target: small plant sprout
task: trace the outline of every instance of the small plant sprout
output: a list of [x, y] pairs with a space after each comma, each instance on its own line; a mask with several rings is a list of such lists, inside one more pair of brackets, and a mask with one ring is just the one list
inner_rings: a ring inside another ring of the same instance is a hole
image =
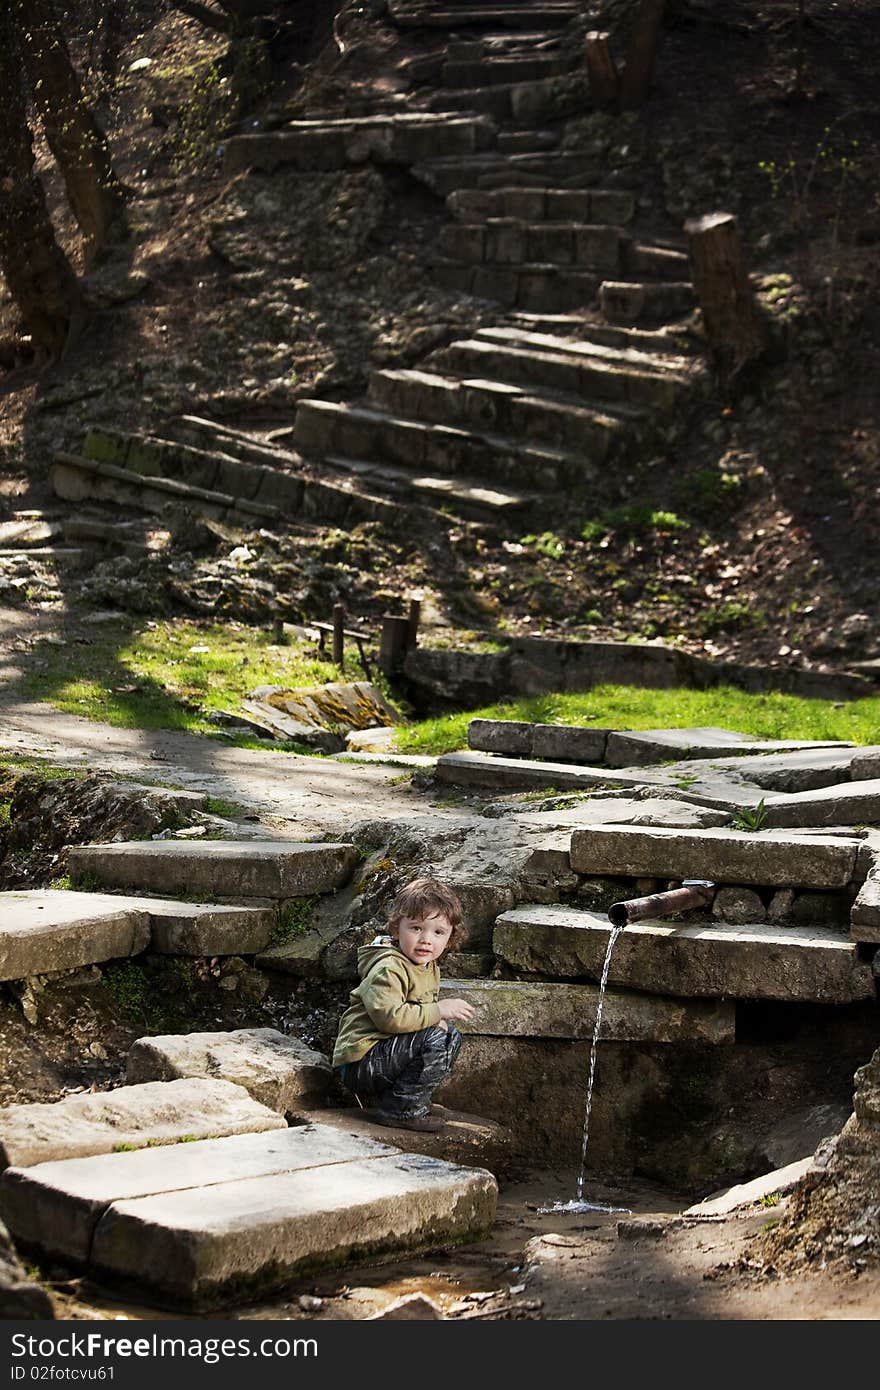
[[767, 816], [764, 798], [761, 798], [755, 807], [741, 807], [733, 816], [732, 825], [734, 829], [746, 832], [757, 832], [764, 828]]

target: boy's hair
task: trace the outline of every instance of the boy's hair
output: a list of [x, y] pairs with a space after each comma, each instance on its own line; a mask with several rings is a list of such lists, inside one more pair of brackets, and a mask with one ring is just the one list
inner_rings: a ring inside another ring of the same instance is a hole
[[396, 938], [401, 919], [407, 918], [419, 920], [437, 913], [444, 915], [452, 925], [452, 932], [444, 952], [458, 949], [465, 940], [467, 932], [463, 922], [463, 912], [461, 902], [454, 891], [433, 877], [422, 877], [413, 880], [399, 890], [390, 908], [388, 920], [389, 935]]

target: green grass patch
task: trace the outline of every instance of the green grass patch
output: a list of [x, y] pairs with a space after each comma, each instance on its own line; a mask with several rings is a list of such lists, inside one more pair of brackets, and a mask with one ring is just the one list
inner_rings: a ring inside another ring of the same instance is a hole
[[[236, 623], [212, 624], [173, 620], [135, 624], [124, 620], [109, 626], [88, 643], [71, 642], [62, 648], [46, 642], [35, 647], [36, 665], [24, 676], [23, 693], [28, 698], [47, 701], [60, 710], [126, 728], [179, 730], [217, 735], [217, 728], [207, 716], [221, 710], [236, 712], [253, 689], [264, 684], [288, 687], [319, 685], [343, 678], [331, 662], [315, 658], [307, 642], [276, 642], [272, 632]], [[302, 745], [287, 743], [266, 744], [252, 735], [233, 733], [226, 741], [240, 746], [304, 752]]]
[[467, 727], [472, 718], [525, 720], [533, 722], [631, 729], [703, 727], [727, 727], [755, 737], [806, 740], [845, 740], [860, 744], [880, 743], [880, 697], [844, 702], [802, 698], [775, 692], [754, 695], [728, 686], [705, 691], [686, 689], [654, 690], [635, 687], [603, 685], [584, 692], [545, 695], [489, 705], [479, 709], [424, 720], [398, 732], [396, 745], [403, 751], [435, 755], [467, 747]]
[[306, 897], [286, 902], [276, 908], [276, 920], [271, 933], [269, 943], [270, 947], [283, 945], [305, 934], [309, 929], [313, 907], [316, 901], [316, 897]]

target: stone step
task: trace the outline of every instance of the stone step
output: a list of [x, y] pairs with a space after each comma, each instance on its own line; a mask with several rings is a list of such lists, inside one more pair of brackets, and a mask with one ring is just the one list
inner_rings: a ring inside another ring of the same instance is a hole
[[2, 920], [0, 927], [0, 979], [23, 979], [29, 976], [75, 969], [88, 965], [139, 954], [146, 949], [150, 941], [150, 919], [147, 912], [110, 895], [48, 890], [25, 890], [0, 893]]
[[[557, 76], [538, 80], [490, 85], [481, 85], [455, 90], [443, 89], [427, 98], [430, 109], [436, 112], [450, 110], [459, 112], [484, 114], [499, 123], [538, 124], [581, 114], [590, 107], [589, 87], [584, 73], [576, 69]], [[441, 147], [436, 154], [447, 153]]]
[[359, 1259], [476, 1237], [492, 1226], [498, 1189], [490, 1173], [400, 1152], [375, 1139], [337, 1132], [329, 1126], [309, 1124], [269, 1135], [200, 1142], [165, 1150], [119, 1154], [7, 1173], [0, 1184], [0, 1205], [16, 1239], [47, 1254], [87, 1267], [88, 1274], [145, 1287], [171, 1306], [195, 1309], [281, 1286], [298, 1274]]
[[595, 342], [619, 348], [632, 348], [639, 352], [678, 355], [685, 359], [701, 354], [701, 345], [685, 333], [661, 329], [654, 331], [603, 323], [575, 315], [543, 315], [524, 313], [511, 313], [508, 317], [510, 325], [528, 332], [543, 333], [557, 337], [588, 338]]
[[711, 727], [609, 731], [605, 760], [609, 766], [622, 768], [655, 763], [673, 758], [677, 760], [693, 758], [728, 757], [734, 752], [745, 757], [772, 753], [797, 752], [813, 753], [855, 748], [853, 744], [840, 741], [828, 741], [757, 739], [735, 730]]
[[484, 55], [480, 60], [456, 60], [449, 58], [443, 63], [441, 80], [444, 87], [465, 89], [502, 84], [511, 84], [550, 78], [570, 71], [575, 64], [572, 60], [563, 56], [494, 56]]
[[516, 154], [555, 150], [560, 144], [562, 133], [558, 130], [543, 130], [538, 128], [522, 130], [503, 130], [499, 132], [496, 142], [496, 147], [500, 154]]
[[[258, 501], [191, 485], [176, 478], [154, 474], [144, 475], [125, 466], [62, 453], [57, 455], [49, 478], [57, 495], [74, 503], [87, 499], [115, 502], [162, 514], [171, 500], [183, 502], [198, 515], [253, 526], [255, 517], [269, 524], [284, 516], [318, 519], [344, 525], [373, 519], [398, 524], [405, 511], [395, 500], [340, 486], [324, 478], [311, 478], [295, 472], [229, 459], [223, 466], [227, 471], [230, 463], [260, 473]], [[192, 449], [187, 457], [180, 457], [181, 443], [168, 440], [152, 440], [153, 444], [163, 446], [162, 468], [190, 472]]]
[[539, 448], [520, 440], [393, 416], [364, 406], [351, 406], [323, 401], [304, 400], [297, 407], [295, 433], [299, 447], [306, 453], [346, 459], [387, 459], [416, 470], [438, 469], [475, 475], [506, 485], [524, 484], [542, 488], [553, 487], [562, 479], [584, 478], [584, 458], [548, 447]]
[[127, 897], [96, 893], [55, 890], [22, 890], [0, 893], [0, 978], [20, 979], [30, 975], [72, 969], [149, 950], [156, 953], [207, 956], [257, 953], [268, 944], [276, 920], [272, 908], [169, 900], [156, 897]]
[[467, 157], [438, 157], [422, 161], [412, 167], [412, 174], [443, 198], [459, 189], [474, 188], [498, 189], [518, 186], [529, 186], [538, 188], [579, 189], [595, 185], [601, 177], [602, 165], [598, 158], [591, 158], [582, 152], [554, 152], [539, 151], [534, 153], [510, 154], [484, 154]]
[[742, 1207], [760, 1203], [762, 1198], [787, 1194], [807, 1175], [814, 1163], [814, 1155], [811, 1154], [742, 1184], [738, 1184], [714, 1194], [691, 1206], [682, 1213], [684, 1217], [698, 1218], [703, 1217], [713, 1218], [725, 1215]]
[[408, 165], [432, 157], [458, 158], [487, 150], [494, 146], [495, 130], [486, 116], [461, 114], [460, 110], [444, 110], [293, 121], [281, 130], [232, 136], [224, 143], [223, 170], [226, 176], [251, 168], [269, 172], [284, 164], [305, 171], [328, 171], [372, 161], [384, 165]]
[[456, 219], [464, 223], [486, 222], [490, 219], [512, 219], [531, 224], [547, 222], [553, 223], [608, 224], [619, 227], [631, 221], [635, 211], [635, 196], [626, 190], [590, 189], [525, 188], [513, 186], [494, 189], [460, 188], [447, 197], [447, 206]]
[[436, 764], [436, 780], [452, 785], [496, 788], [500, 790], [587, 790], [594, 787], [636, 785], [644, 780], [635, 774], [619, 773], [615, 774], [600, 766], [592, 767], [517, 758], [507, 758], [480, 752], [456, 752], [441, 755]]
[[[557, 339], [553, 348], [519, 341], [514, 337], [506, 341], [498, 339], [499, 330], [493, 334], [456, 342], [436, 355], [436, 365], [459, 376], [478, 376], [483, 379], [521, 383], [536, 391], [545, 389], [623, 406], [642, 407], [649, 406], [672, 412], [692, 388], [687, 377], [672, 370], [664, 372], [639, 366], [629, 358], [612, 356], [613, 350], [586, 343], [576, 344]], [[540, 335], [525, 335], [534, 339]]]
[[535, 265], [554, 265], [606, 273], [621, 268], [621, 234], [619, 228], [601, 224], [593, 225], [546, 221], [533, 224], [516, 219], [494, 218], [480, 223], [455, 222], [441, 229], [437, 245], [442, 256], [465, 264], [517, 268]]
[[571, 354], [576, 359], [600, 360], [621, 367], [665, 375], [673, 374], [685, 382], [695, 373], [693, 358], [667, 348], [660, 352], [649, 351], [629, 343], [620, 346], [602, 341], [601, 334], [595, 337], [591, 327], [585, 326], [580, 336], [568, 337], [531, 331], [517, 325], [482, 326], [474, 336], [480, 340], [544, 352]]
[[690, 281], [690, 262], [687, 254], [679, 249], [631, 240], [624, 244], [621, 258], [624, 274], [631, 277], [658, 279], [665, 282], [675, 282], [686, 283]]
[[469, 430], [477, 430], [549, 443], [559, 448], [583, 451], [587, 455], [576, 472], [580, 481], [590, 475], [591, 467], [607, 459], [611, 450], [634, 432], [639, 416], [620, 417], [579, 404], [569, 398], [528, 394], [523, 388], [506, 383], [475, 379], [459, 379], [419, 370], [388, 370], [372, 374], [368, 393], [377, 406], [397, 416], [408, 416]]
[[412, 3], [407, 0], [389, 0], [389, 15], [400, 28], [427, 27], [458, 29], [462, 27], [511, 28], [519, 29], [534, 28], [542, 31], [549, 28], [565, 25], [578, 14], [579, 7], [575, 0], [543, 0], [539, 3], [516, 3], [512, 0], [505, 4], [459, 4], [452, 0], [440, 5]]
[[822, 789], [764, 797], [765, 825], [769, 828], [780, 828], [879, 825], [880, 821], [880, 779], [841, 783]]
[[0, 1109], [0, 1168], [29, 1167], [43, 1163], [159, 1145], [178, 1145], [183, 1141], [285, 1128], [284, 1118], [252, 1098], [242, 1087], [221, 1079], [195, 1078], [120, 1087], [110, 1092], [73, 1094], [53, 1103], [12, 1105]]
[[572, 832], [571, 863], [575, 873], [637, 877], [657, 877], [670, 880], [701, 878], [721, 884], [755, 884], [767, 886], [829, 889], [846, 887], [855, 879], [859, 841], [821, 835], [799, 836], [781, 831], [763, 831], [756, 833], [719, 829], [707, 829], [695, 832], [656, 828], [647, 831], [637, 827], [605, 825]]
[[656, 322], [673, 319], [691, 313], [696, 305], [693, 287], [689, 281], [657, 283], [634, 281], [605, 281], [599, 288], [599, 303], [602, 313], [610, 323], [631, 325], [643, 322]]
[[[528, 980], [444, 980], [440, 997], [462, 997], [476, 1009], [474, 1019], [457, 1025], [465, 1036], [550, 1038], [576, 1040], [593, 1038], [600, 991], [595, 985], [572, 985]], [[734, 1009], [731, 1003], [686, 1003], [679, 999], [668, 999], [606, 989], [599, 1041], [659, 1043], [694, 1042], [726, 1045], [734, 1041]]]
[[331, 1081], [331, 1069], [325, 1055], [272, 1028], [253, 1028], [236, 1030], [143, 1037], [134, 1042], [127, 1057], [126, 1078], [129, 1085], [197, 1077], [223, 1080], [242, 1087], [259, 1103], [280, 1114], [300, 1113], [321, 1103]]
[[448, 290], [496, 302], [506, 307], [516, 307], [541, 312], [553, 312], [587, 307], [595, 301], [598, 285], [597, 273], [551, 264], [536, 264], [513, 267], [499, 267], [485, 264], [474, 265], [436, 258], [432, 263], [432, 274], [437, 283]]
[[342, 473], [366, 480], [377, 487], [387, 487], [392, 493], [413, 499], [425, 505], [453, 507], [457, 516], [475, 519], [494, 519], [507, 514], [515, 514], [533, 505], [539, 500], [536, 494], [519, 492], [499, 486], [490, 486], [476, 478], [451, 477], [439, 471], [417, 475], [403, 468], [382, 464], [373, 459], [360, 459], [331, 454], [324, 459], [327, 465]]
[[[661, 995], [842, 1004], [875, 997], [871, 963], [859, 960], [856, 945], [834, 929], [818, 927], [643, 921], [627, 926], [617, 939], [611, 957], [608, 979], [613, 986]], [[499, 915], [492, 938], [495, 956], [516, 970], [561, 977], [601, 979], [611, 928], [606, 916], [557, 906], [535, 905], [514, 909]]]
[[207, 841], [199, 843], [170, 841], [154, 842], [131, 842], [75, 846], [70, 849], [68, 862], [72, 878], [89, 875], [104, 887], [199, 894], [241, 899], [254, 898], [281, 899], [335, 891], [350, 879], [359, 854], [353, 845], [328, 843]]
[[[512, 1135], [506, 1127], [496, 1121], [445, 1107], [444, 1128], [436, 1132], [421, 1132], [386, 1126], [378, 1127], [366, 1117], [360, 1107], [339, 1110], [321, 1109], [309, 1117], [322, 1127], [332, 1128], [335, 1132], [382, 1140], [385, 1144], [409, 1154], [426, 1154], [456, 1164], [487, 1169], [496, 1177], [505, 1175], [515, 1167], [516, 1160], [512, 1152]], [[441, 1101], [443, 1092], [436, 1093]]]

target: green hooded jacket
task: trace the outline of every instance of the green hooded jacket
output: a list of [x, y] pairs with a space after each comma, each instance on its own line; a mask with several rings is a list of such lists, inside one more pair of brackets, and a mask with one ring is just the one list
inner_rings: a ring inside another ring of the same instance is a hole
[[424, 966], [411, 962], [388, 936], [381, 936], [359, 949], [357, 962], [361, 983], [350, 995], [351, 1004], [341, 1018], [332, 1060], [333, 1067], [360, 1060], [378, 1041], [395, 1034], [411, 1032], [435, 1025], [441, 1021], [439, 1006], [440, 972], [435, 960]]

